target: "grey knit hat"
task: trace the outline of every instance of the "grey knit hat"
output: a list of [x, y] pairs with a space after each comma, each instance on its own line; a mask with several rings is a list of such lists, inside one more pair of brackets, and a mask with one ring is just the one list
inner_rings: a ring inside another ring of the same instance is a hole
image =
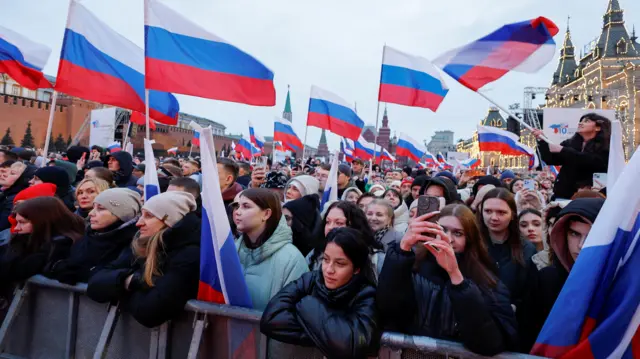
[[180, 191], [168, 191], [154, 196], [145, 202], [143, 208], [165, 223], [168, 227], [173, 227], [177, 223], [188, 213], [196, 209], [196, 203], [192, 194]]
[[138, 216], [141, 210], [141, 196], [136, 192], [126, 188], [112, 188], [114, 189], [109, 189], [102, 192], [94, 199], [94, 202], [99, 204], [104, 207], [125, 223]]

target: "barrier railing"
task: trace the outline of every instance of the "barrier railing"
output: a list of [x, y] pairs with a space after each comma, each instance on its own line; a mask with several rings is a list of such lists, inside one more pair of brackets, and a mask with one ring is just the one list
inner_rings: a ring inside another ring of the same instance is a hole
[[[85, 296], [86, 284], [70, 286], [39, 276], [31, 278], [23, 288], [17, 289], [0, 328], [0, 358], [95, 358], [147, 358], [154, 359], [177, 358], [266, 358], [267, 338], [259, 332], [260, 311], [192, 300], [186, 304], [185, 311], [181, 317], [152, 329], [145, 328], [128, 315], [120, 312], [117, 306], [96, 303]], [[382, 337], [382, 347], [378, 355], [378, 359], [473, 358], [484, 358], [467, 350], [459, 343], [449, 341], [390, 332], [385, 332]], [[239, 323], [252, 332], [250, 350], [238, 356], [238, 338], [234, 336]], [[516, 353], [503, 353], [493, 358], [510, 359], [533, 359], [538, 357]]]

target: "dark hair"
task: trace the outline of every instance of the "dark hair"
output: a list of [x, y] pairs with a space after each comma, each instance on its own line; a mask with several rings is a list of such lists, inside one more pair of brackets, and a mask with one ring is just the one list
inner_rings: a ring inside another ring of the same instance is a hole
[[509, 185], [509, 192], [510, 190], [513, 194], [514, 193], [513, 190], [514, 184], [518, 181], [523, 181], [524, 183], [524, 179], [523, 179], [519, 177], [515, 177], [511, 182]]
[[466, 242], [463, 256], [459, 263], [460, 270], [464, 277], [468, 277], [476, 284], [481, 287], [488, 288], [495, 288], [497, 281], [497, 270], [493, 261], [488, 252], [486, 241], [483, 239], [474, 214], [469, 208], [461, 204], [452, 204], [446, 206], [441, 210], [440, 217], [452, 216], [457, 218], [461, 223]]
[[[585, 118], [595, 122], [596, 124], [601, 130], [597, 132], [595, 138], [589, 142], [593, 142], [593, 147], [589, 146], [585, 146], [584, 150], [587, 152], [609, 151], [610, 146], [611, 128], [611, 121], [607, 118], [601, 115], [594, 113], [587, 113], [581, 117], [579, 121], [582, 122]], [[576, 133], [570, 140], [582, 144], [584, 140], [580, 134]]]
[[591, 224], [593, 223], [589, 222], [582, 217], [578, 215], [571, 215], [573, 216], [569, 216], [567, 220], [567, 223], [573, 222], [577, 222], [587, 224]]
[[21, 160], [29, 162], [34, 157], [36, 157], [36, 153], [34, 151], [30, 150], [24, 150], [20, 152], [19, 151], [18, 158]]
[[94, 172], [96, 176], [97, 177], [109, 183], [110, 187], [113, 188], [115, 187], [114, 181], [114, 177], [113, 172], [111, 172], [108, 168], [102, 167], [94, 167], [90, 169], [88, 169]]
[[17, 161], [18, 159], [18, 155], [14, 152], [11, 151], [7, 149], [0, 149], [0, 152], [4, 153], [5, 157], [5, 160], [10, 160]]
[[[383, 249], [382, 244], [375, 241], [373, 232], [369, 226], [367, 219], [363, 211], [360, 210], [355, 204], [345, 201], [338, 201], [331, 204], [326, 211], [322, 219], [322, 228], [324, 229], [326, 225], [326, 219], [330, 211], [335, 208], [341, 209], [346, 219], [346, 226], [361, 231], [362, 237], [371, 251], [374, 249]], [[317, 248], [315, 252], [317, 254], [322, 252], [322, 248]]]
[[339, 246], [352, 263], [353, 263], [354, 269], [360, 269], [361, 273], [369, 267], [369, 249], [363, 234], [362, 232], [356, 229], [347, 227], [335, 228], [330, 231], [327, 236], [326, 241], [322, 246], [322, 249], [320, 253], [323, 253], [327, 244], [332, 242]]
[[0, 164], [0, 168], [10, 168], [16, 161], [12, 159], [8, 159]]
[[182, 170], [180, 166], [176, 166], [172, 164], [167, 164], [165, 163], [159, 167], [159, 170], [168, 177], [176, 178], [183, 177]]
[[514, 196], [507, 188], [494, 188], [487, 193], [479, 206], [476, 214], [478, 223], [486, 240], [491, 240], [489, 230], [484, 221], [483, 208], [486, 201], [490, 199], [499, 199], [504, 201], [508, 206], [510, 208], [512, 217], [508, 226], [508, 237], [505, 243], [509, 245], [511, 249], [511, 254], [512, 260], [524, 266], [523, 246], [520, 234], [517, 218], [517, 209]]
[[200, 195], [200, 187], [197, 181], [191, 178], [187, 177], [178, 177], [171, 179], [168, 185], [171, 185], [184, 188], [185, 192], [187, 192], [193, 195], [196, 200]]
[[26, 241], [26, 243], [20, 243], [23, 249], [24, 253], [33, 253], [43, 247], [42, 246], [51, 241], [53, 237], [60, 235], [70, 238], [74, 243], [82, 238], [85, 230], [85, 223], [83, 219], [69, 211], [64, 203], [56, 197], [39, 197], [21, 202], [15, 207], [14, 212], [27, 219], [32, 223], [33, 230]]
[[372, 198], [374, 199], [379, 198], [372, 193], [368, 192], [363, 192], [358, 199], [356, 203], [357, 204], [359, 205], [362, 199], [367, 198]]
[[324, 170], [329, 171], [331, 170], [331, 165], [326, 163], [321, 163], [319, 167]]
[[223, 166], [224, 170], [231, 174], [233, 178], [233, 181], [237, 181], [236, 180], [239, 174], [239, 168], [237, 163], [230, 159], [226, 158], [217, 158], [217, 163]]
[[388, 188], [383, 194], [382, 198], [384, 199], [386, 196], [386, 194], [390, 192], [393, 193], [399, 198], [400, 202], [398, 206], [395, 207], [391, 206], [395, 209], [394, 210], [398, 208], [402, 205], [403, 201], [403, 198], [401, 194], [396, 190], [392, 188]]
[[161, 165], [168, 165], [166, 164], [172, 165], [177, 167], [181, 167], [179, 160], [178, 160], [174, 158], [168, 158], [163, 160]]
[[238, 162], [237, 164], [239, 168], [239, 169], [243, 169], [246, 172], [250, 172], [250, 164], [246, 162]]
[[542, 213], [539, 211], [533, 208], [529, 208], [522, 210], [518, 215], [517, 220], [518, 218], [518, 222], [524, 215], [529, 214], [533, 214], [537, 216], [541, 219], [543, 219]]
[[243, 240], [246, 247], [254, 249], [259, 247], [272, 236], [279, 224], [282, 214], [282, 210], [280, 201], [277, 195], [273, 191], [262, 188], [253, 188], [242, 191], [240, 197], [245, 197], [253, 202], [262, 210], [270, 209], [273, 212], [266, 222], [266, 226], [264, 231], [255, 242], [253, 245], [246, 235], [243, 235]]

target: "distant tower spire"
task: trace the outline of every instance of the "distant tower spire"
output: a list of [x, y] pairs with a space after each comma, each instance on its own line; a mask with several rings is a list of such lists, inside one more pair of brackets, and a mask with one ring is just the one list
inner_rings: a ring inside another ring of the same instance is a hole
[[560, 57], [557, 69], [554, 73], [552, 83], [553, 85], [566, 83], [572, 81], [574, 78], [575, 71], [577, 68], [577, 64], [575, 60], [575, 48], [572, 42], [569, 24], [570, 17], [568, 17], [567, 23], [567, 27], [563, 44], [560, 53]]
[[329, 156], [329, 152], [327, 142], [326, 133], [325, 129], [322, 129], [322, 131], [318, 147], [318, 153], [317, 151], [318, 156], [323, 157]]
[[385, 103], [385, 107], [383, 117], [382, 124], [382, 128], [387, 128], [388, 126], [388, 117], [387, 110], [387, 106]]
[[636, 35], [635, 25], [633, 25], [632, 32], [630, 39], [632, 42], [636, 42], [638, 38]]
[[290, 85], [287, 85], [287, 94], [285, 106], [282, 116], [283, 118], [288, 120], [288, 121], [292, 122], [292, 113], [290, 95]]

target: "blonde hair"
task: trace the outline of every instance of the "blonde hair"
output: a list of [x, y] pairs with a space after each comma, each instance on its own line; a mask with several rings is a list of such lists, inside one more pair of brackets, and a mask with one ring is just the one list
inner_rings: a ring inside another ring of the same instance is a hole
[[374, 205], [378, 205], [382, 206], [387, 209], [387, 214], [390, 218], [391, 224], [390, 222], [390, 226], [393, 226], [395, 222], [395, 216], [394, 209], [392, 205], [388, 200], [381, 198], [376, 198], [368, 204], [367, 209], [368, 211], [368, 208]]
[[24, 172], [27, 166], [22, 162], [14, 162], [10, 167], [10, 169], [15, 169], [21, 171], [19, 172]]
[[108, 182], [102, 179], [98, 178], [85, 178], [77, 185], [75, 193], [76, 197], [78, 196], [78, 192], [81, 187], [86, 183], [92, 183], [95, 187], [98, 193], [99, 194], [104, 191], [110, 188], [110, 186]]
[[165, 227], [150, 237], [141, 237], [139, 231], [132, 241], [131, 246], [136, 258], [145, 258], [143, 278], [146, 284], [151, 287], [154, 287], [153, 276], [161, 276], [162, 274], [159, 268], [159, 258], [158, 258], [160, 250], [164, 251], [163, 236], [168, 227]]

